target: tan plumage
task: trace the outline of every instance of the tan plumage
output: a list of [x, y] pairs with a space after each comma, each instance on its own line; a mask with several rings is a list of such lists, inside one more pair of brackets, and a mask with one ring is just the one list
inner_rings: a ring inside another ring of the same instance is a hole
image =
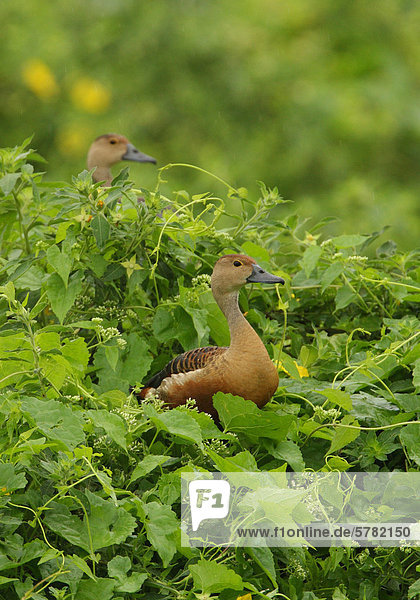
[[123, 160], [139, 162], [146, 162], [157, 163], [154, 158], [141, 152], [122, 135], [114, 134], [106, 134], [100, 136], [94, 140], [89, 149], [87, 159], [87, 165], [89, 170], [95, 168], [93, 175], [94, 182], [104, 181], [106, 186], [110, 186], [113, 178], [110, 168], [114, 165]]
[[233, 254], [221, 257], [215, 264], [211, 281], [213, 296], [227, 320], [230, 332], [231, 342], [229, 347], [208, 347], [191, 350], [176, 357], [161, 371], [147, 382], [141, 393], [142, 398], [151, 393], [155, 393], [171, 407], [183, 404], [190, 397], [195, 399], [200, 410], [216, 415], [212, 400], [213, 395], [219, 391], [241, 396], [256, 403], [260, 407], [264, 406], [274, 394], [278, 384], [278, 375], [277, 370], [260, 338], [242, 314], [238, 304], [239, 289], [247, 283], [284, 283], [283, 279], [270, 274], [257, 265], [254, 259], [244, 255]]

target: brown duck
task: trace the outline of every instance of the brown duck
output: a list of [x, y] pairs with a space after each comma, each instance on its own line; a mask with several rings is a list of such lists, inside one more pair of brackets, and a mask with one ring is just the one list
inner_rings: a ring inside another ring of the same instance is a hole
[[260, 267], [253, 258], [238, 253], [222, 256], [215, 264], [211, 280], [212, 294], [227, 320], [231, 339], [230, 347], [221, 347], [213, 346], [194, 349], [177, 356], [147, 382], [140, 394], [143, 399], [150, 394], [157, 394], [169, 407], [175, 407], [185, 403], [188, 398], [194, 398], [199, 409], [216, 416], [212, 401], [213, 395], [219, 391], [240, 396], [262, 407], [270, 400], [277, 388], [279, 379], [277, 370], [260, 338], [241, 312], [238, 302], [239, 290], [247, 283], [284, 283], [283, 279], [269, 273]]
[[104, 181], [106, 186], [110, 186], [113, 178], [110, 168], [117, 163], [124, 160], [129, 161], [157, 163], [154, 158], [145, 154], [140, 151], [123, 136], [116, 134], [106, 134], [100, 136], [94, 140], [89, 149], [87, 159], [87, 165], [89, 170], [96, 168], [93, 174], [93, 179], [95, 182]]

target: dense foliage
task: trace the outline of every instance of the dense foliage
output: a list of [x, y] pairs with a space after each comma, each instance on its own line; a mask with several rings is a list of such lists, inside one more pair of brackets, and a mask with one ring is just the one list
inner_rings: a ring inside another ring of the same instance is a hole
[[[161, 195], [162, 178], [169, 179], [174, 168], [163, 168], [154, 191], [133, 189], [124, 170], [107, 190], [94, 183], [86, 170], [64, 187], [44, 182], [29, 164], [41, 158], [24, 145], [0, 151], [0, 392], [0, 412], [3, 423], [0, 433], [0, 597], [6, 599], [187, 599], [286, 598], [290, 600], [415, 598], [419, 591], [417, 548], [246, 549], [190, 549], [181, 547], [178, 524], [181, 470], [268, 471], [285, 467], [294, 470], [420, 470], [420, 316], [420, 252], [400, 252], [392, 241], [381, 243], [380, 234], [324, 236], [324, 222], [310, 228], [290, 210], [283, 220], [273, 220], [271, 212], [283, 202], [276, 190], [261, 185], [258, 201], [250, 201], [244, 188], [236, 189], [207, 173], [208, 189], [216, 182], [224, 186], [225, 194], [175, 192]], [[231, 251], [248, 253], [264, 267], [286, 278], [285, 288], [250, 286], [240, 296], [241, 305], [278, 366], [281, 379], [276, 396], [262, 411], [226, 397], [219, 400], [222, 430], [191, 406], [168, 410], [155, 400], [139, 404], [132, 390], [176, 353], [198, 345], [228, 343], [227, 327], [209, 289], [209, 275], [218, 256]], [[226, 206], [233, 199], [240, 208], [238, 216], [228, 215]]]
[[[329, 213], [342, 220], [328, 225], [328, 235], [358, 231], [362, 222], [365, 232], [387, 225], [393, 225], [392, 237], [407, 251], [417, 242], [420, 220], [418, 205], [419, 169], [418, 69], [420, 54], [418, 28], [420, 8], [418, 1], [368, 0], [240, 0], [184, 0], [153, 2], [145, 0], [73, 0], [67, 2], [1, 0], [0, 7], [1, 34], [0, 39], [0, 72], [2, 145], [12, 145], [36, 131], [35, 144], [49, 162], [49, 174], [66, 179], [83, 169], [90, 140], [106, 132], [123, 133], [162, 165], [182, 161], [200, 165], [238, 185], [244, 185], [256, 197], [255, 180], [263, 180], [269, 187], [279, 186], [284, 197], [294, 199], [301, 215], [319, 219]], [[180, 170], [172, 174], [175, 189], [206, 189], [206, 180], [197, 172]], [[145, 188], [153, 184], [154, 168], [132, 171]], [[285, 212], [279, 210], [272, 213], [283, 219]]]

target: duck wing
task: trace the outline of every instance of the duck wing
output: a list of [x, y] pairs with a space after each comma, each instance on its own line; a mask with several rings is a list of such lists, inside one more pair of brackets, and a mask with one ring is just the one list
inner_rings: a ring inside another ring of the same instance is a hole
[[225, 353], [228, 347], [208, 346], [187, 351], [177, 356], [168, 363], [165, 367], [146, 382], [140, 393], [141, 398], [145, 398], [147, 391], [151, 388], [157, 389], [165, 378], [169, 377], [174, 374], [191, 372], [203, 368], [208, 365], [221, 355]]

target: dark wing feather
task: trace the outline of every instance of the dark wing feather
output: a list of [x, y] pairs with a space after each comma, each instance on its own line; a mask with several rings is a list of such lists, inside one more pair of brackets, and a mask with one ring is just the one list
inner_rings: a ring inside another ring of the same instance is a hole
[[168, 363], [165, 367], [146, 382], [140, 393], [140, 397], [144, 398], [146, 393], [149, 388], [158, 388], [161, 383], [165, 378], [178, 373], [185, 373], [203, 368], [227, 350], [227, 347], [209, 346], [210, 347], [197, 348], [183, 353], [177, 356]]

